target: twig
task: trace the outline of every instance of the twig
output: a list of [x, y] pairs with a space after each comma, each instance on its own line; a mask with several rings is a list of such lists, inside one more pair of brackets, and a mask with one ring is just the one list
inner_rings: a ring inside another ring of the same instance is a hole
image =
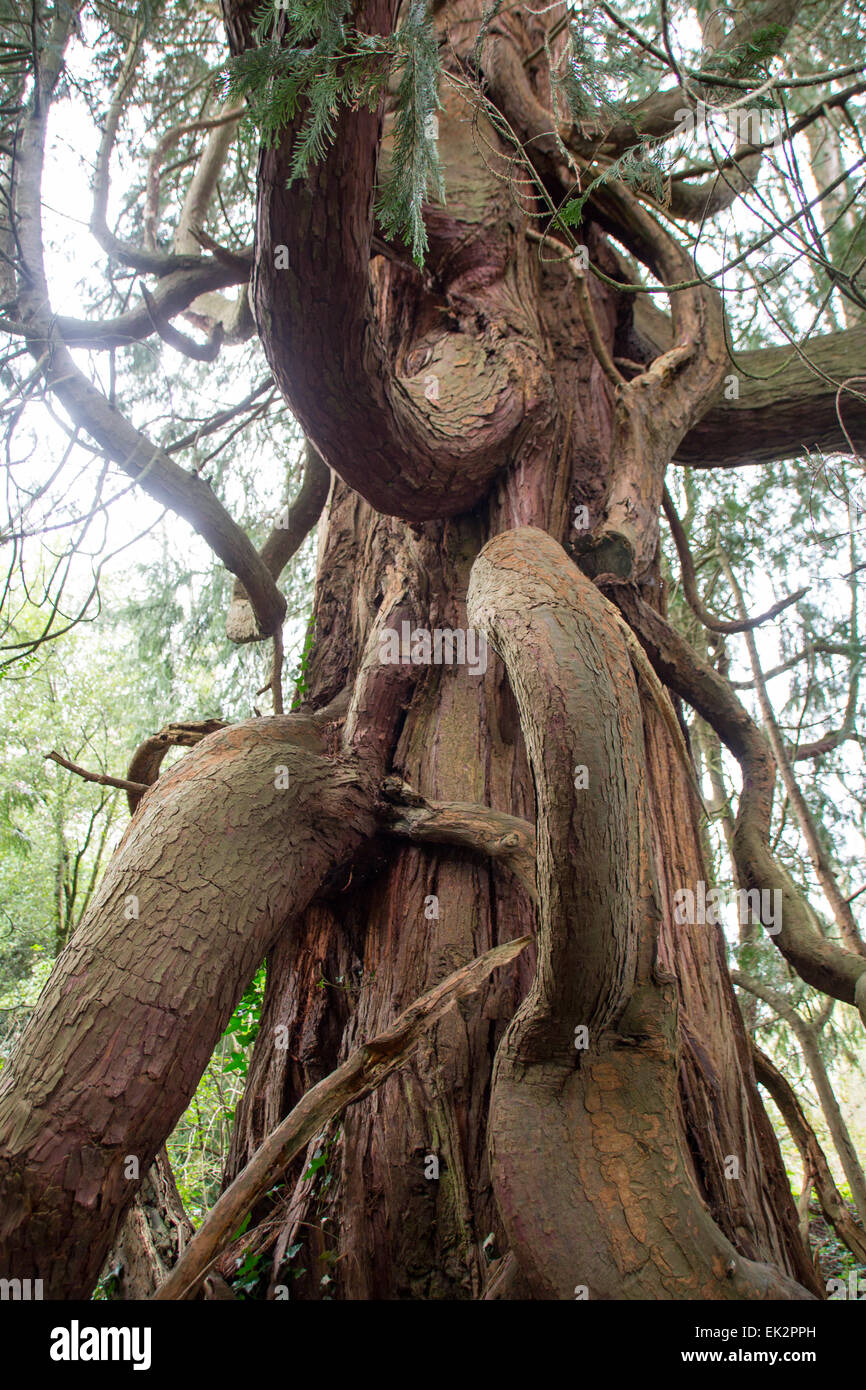
[[132, 793], [143, 794], [148, 788], [146, 784], [126, 779], [91, 772], [65, 758], [55, 751], [45, 754], [46, 760], [53, 760], [61, 766], [85, 780], [97, 784], [125, 790]]
[[755, 617], [729, 621], [716, 618], [705, 607], [698, 592], [695, 569], [686, 535], [666, 486], [662, 496], [663, 509], [670, 528], [680, 562], [683, 590], [690, 607], [702, 623], [711, 631], [729, 634], [750, 631], [774, 618], [805, 595], [808, 591], [808, 586], [803, 587], [777, 603], [765, 612]]

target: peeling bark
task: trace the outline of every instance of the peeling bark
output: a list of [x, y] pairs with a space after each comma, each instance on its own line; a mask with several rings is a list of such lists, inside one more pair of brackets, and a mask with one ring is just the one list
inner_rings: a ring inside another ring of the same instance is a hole
[[[653, 860], [641, 711], [625, 642], [599, 594], [545, 533], [523, 530], [498, 536], [483, 549], [474, 566], [468, 601], [472, 620], [484, 626], [505, 661], [517, 698], [538, 796], [539, 959], [536, 980], [497, 1052], [490, 1107], [491, 1168], [497, 1200], [521, 1276], [535, 1298], [570, 1298], [580, 1286], [592, 1298], [809, 1298], [808, 1291], [770, 1265], [744, 1259], [713, 1222], [690, 1179], [679, 1136], [668, 1121], [675, 1109], [678, 1066], [676, 981], [657, 945], [662, 909]], [[575, 763], [587, 768], [587, 787], [575, 790]]]

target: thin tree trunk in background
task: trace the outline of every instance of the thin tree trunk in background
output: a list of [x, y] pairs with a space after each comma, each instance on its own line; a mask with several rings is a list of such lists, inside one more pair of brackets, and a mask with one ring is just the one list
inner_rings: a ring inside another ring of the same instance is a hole
[[839, 1237], [861, 1263], [866, 1263], [866, 1231], [853, 1220], [844, 1199], [836, 1186], [828, 1162], [795, 1094], [787, 1080], [766, 1055], [753, 1044], [753, 1055], [756, 1077], [759, 1083], [766, 1088], [778, 1107], [784, 1121], [800, 1153], [805, 1168], [814, 1174], [814, 1184], [823, 1213]]
[[733, 975], [734, 981], [751, 994], [766, 1001], [789, 1025], [796, 1037], [819, 1098], [819, 1102], [837, 1154], [851, 1189], [853, 1203], [862, 1222], [866, 1225], [866, 1177], [836, 1096], [821, 1053], [817, 1026], [806, 1023], [798, 1012], [773, 989], [737, 970]]

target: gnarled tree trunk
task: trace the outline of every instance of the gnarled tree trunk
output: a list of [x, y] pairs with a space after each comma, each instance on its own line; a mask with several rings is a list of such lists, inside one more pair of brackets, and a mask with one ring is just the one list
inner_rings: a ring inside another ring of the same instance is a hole
[[[820, 1294], [772, 1131], [759, 1098], [718, 927], [674, 923], [674, 891], [707, 878], [695, 795], [672, 708], [607, 595], [661, 613], [657, 522], [666, 466], [716, 397], [726, 361], [720, 302], [704, 285], [674, 292], [664, 352], [636, 330], [633, 296], [584, 277], [561, 246], [539, 254], [534, 229], [543, 206], [526, 183], [515, 192], [511, 154], [492, 122], [469, 105], [458, 80], [476, 42], [477, 4], [459, 0], [437, 10], [449, 38], [439, 140], [449, 203], [425, 210], [431, 251], [422, 277], [399, 248], [372, 244], [373, 205], [384, 116], [362, 110], [341, 115], [333, 150], [307, 177], [288, 184], [291, 133], [260, 157], [254, 297], [257, 326], [276, 380], [335, 477], [320, 528], [314, 640], [302, 713], [215, 731], [147, 793], [0, 1086], [0, 1246], [8, 1271], [44, 1277], [57, 1296], [87, 1293], [136, 1184], [123, 1171], [130, 1152], [144, 1172], [186, 1103], [231, 1010], [266, 951], [269, 964], [264, 1013], [226, 1176], [230, 1179], [305, 1090], [440, 978], [497, 943], [537, 930], [538, 949], [433, 1028], [411, 1064], [356, 1106], [319, 1142], [328, 1158], [311, 1181], [300, 1162], [254, 1218], [269, 1217], [274, 1286], [292, 1276], [291, 1246], [303, 1246], [291, 1292], [303, 1298], [574, 1298], [792, 1298]], [[510, 870], [469, 849], [396, 839], [379, 788], [391, 772], [429, 801], [474, 803], [538, 824], [538, 909]], [[542, 41], [540, 20], [517, 8], [490, 24], [481, 57], [489, 89], [551, 189], [563, 178], [557, 143], [543, 134], [546, 73], [521, 62]], [[614, 279], [628, 273], [610, 233], [667, 285], [691, 281], [691, 260], [636, 199], [612, 180], [594, 197], [582, 235], [593, 263]], [[381, 635], [405, 623], [425, 630], [483, 628], [494, 648], [484, 671], [454, 664], [382, 664]], [[396, 17], [392, 0], [369, 0], [356, 17], [369, 32], [387, 32]], [[227, 5], [233, 47], [251, 42], [251, 1]], [[244, 562], [248, 573], [266, 590], [267, 567]]]

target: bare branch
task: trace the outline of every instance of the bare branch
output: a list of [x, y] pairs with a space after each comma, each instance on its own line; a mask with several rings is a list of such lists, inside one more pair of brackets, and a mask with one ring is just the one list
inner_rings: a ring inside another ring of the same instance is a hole
[[756, 1079], [768, 1092], [776, 1104], [801, 1156], [805, 1169], [812, 1171], [816, 1192], [824, 1215], [842, 1241], [860, 1262], [866, 1263], [866, 1234], [851, 1217], [848, 1207], [833, 1178], [827, 1159], [795, 1093], [786, 1079], [765, 1053], [753, 1043], [752, 1056]]
[[51, 760], [73, 773], [87, 781], [101, 785], [125, 790], [131, 795], [141, 796], [148, 788], [145, 784], [130, 780], [91, 772], [60, 755], [55, 750], [45, 755], [46, 760]]
[[143, 794], [157, 779], [163, 759], [172, 746], [192, 747], [210, 734], [228, 726], [223, 720], [209, 719], [204, 721], [177, 723], [169, 724], [156, 734], [148, 737], [138, 746], [129, 764], [128, 775], [135, 780], [128, 784], [129, 794], [128, 798], [130, 813], [135, 811]]
[[[845, 380], [859, 369], [866, 371], [866, 328], [857, 328], [810, 338], [804, 350], [786, 346], [738, 353], [731, 358], [730, 370], [737, 385], [736, 394], [721, 385], [705, 414], [691, 427], [676, 450], [675, 461], [697, 468], [733, 467], [774, 461], [802, 454], [806, 450], [830, 451], [850, 448], [837, 408], [837, 394]], [[866, 393], [848, 387], [844, 392], [844, 423], [856, 448], [866, 451]]]
[[[818, 830], [795, 775], [764, 683], [758, 650], [751, 629], [744, 632], [761, 714], [774, 758], [808, 849], [811, 862], [845, 944], [850, 951], [866, 958], [866, 946], [861, 937], [852, 909], [841, 891], [831, 864], [819, 837]], [[742, 593], [725, 554], [719, 550], [723, 569], [741, 612], [745, 611]]]
[[528, 822], [482, 805], [467, 803], [430, 803], [396, 777], [389, 777], [383, 785], [383, 794], [391, 806], [383, 825], [387, 833], [418, 843], [454, 845], [473, 850], [491, 859], [503, 862], [519, 880], [532, 901], [537, 902], [536, 881], [536, 851], [535, 830]]
[[[28, 331], [28, 347], [35, 358], [46, 354], [45, 377], [47, 386], [58, 396], [76, 423], [88, 433], [117, 465], [139, 482], [150, 495], [185, 518], [233, 573], [243, 580], [261, 630], [270, 635], [281, 622], [287, 605], [245, 532], [234, 521], [205, 481], [182, 470], [165, 451], [155, 446], [114, 408], [76, 365], [61, 338], [52, 315], [44, 262], [41, 222], [41, 186], [48, 107], [59, 67], [54, 67], [48, 88], [37, 93], [24, 123], [17, 193], [20, 241], [24, 263], [20, 280], [20, 299]], [[54, 61], [62, 62], [62, 49]]]
[[[230, 128], [228, 134], [229, 143], [234, 134], [238, 121], [244, 110], [240, 107], [221, 112], [218, 116], [182, 123], [170, 128], [158, 143], [149, 160], [147, 177], [144, 221], [145, 237], [150, 248], [155, 249], [159, 208], [159, 196], [162, 166], [167, 153], [183, 136], [207, 130], [211, 131], [223, 127]], [[194, 221], [198, 222], [207, 208], [213, 188], [208, 173], [207, 180], [208, 186], [200, 199], [194, 194]], [[187, 249], [176, 241], [177, 250]], [[192, 184], [197, 187], [195, 178]]]
[[[308, 439], [305, 445], [305, 467], [300, 489], [291, 506], [286, 509], [264, 543], [260, 552], [261, 559], [275, 582], [318, 520], [327, 497], [331, 481], [331, 471]], [[240, 643], [262, 640], [246, 591], [239, 579], [234, 586], [226, 621], [226, 633], [230, 641]]]
[[728, 682], [698, 657], [686, 640], [642, 599], [618, 587], [616, 601], [662, 680], [702, 715], [741, 764], [743, 779], [734, 832], [733, 857], [741, 885], [780, 892], [782, 905], [781, 920], [773, 924], [772, 941], [804, 981], [835, 998], [858, 1007], [866, 1022], [866, 959], [819, 935], [797, 889], [770, 851], [769, 842], [776, 766], [765, 738], [739, 700]]
[[207, 343], [199, 344], [182, 332], [171, 325], [170, 321], [160, 314], [153, 298], [142, 285], [142, 296], [154, 326], [159, 335], [167, 344], [194, 360], [209, 362], [215, 361], [221, 349], [223, 338], [223, 328], [220, 322], [216, 323]]
[[711, 631], [729, 634], [751, 630], [771, 620], [800, 599], [808, 592], [808, 586], [803, 587], [774, 605], [764, 613], [755, 617], [729, 621], [716, 618], [706, 609], [697, 588], [696, 573], [687, 538], [666, 485], [663, 492], [663, 508], [670, 527], [680, 562], [684, 593], [691, 608], [702, 623]]
[[779, 992], [770, 987], [766, 983], [736, 969], [730, 973], [734, 984], [768, 1004], [778, 1016], [786, 1021], [796, 1037], [813, 1082], [840, 1161], [851, 1189], [853, 1199], [860, 1218], [866, 1224], [866, 1177], [837, 1099], [818, 1044], [819, 1025], [807, 1023]]

